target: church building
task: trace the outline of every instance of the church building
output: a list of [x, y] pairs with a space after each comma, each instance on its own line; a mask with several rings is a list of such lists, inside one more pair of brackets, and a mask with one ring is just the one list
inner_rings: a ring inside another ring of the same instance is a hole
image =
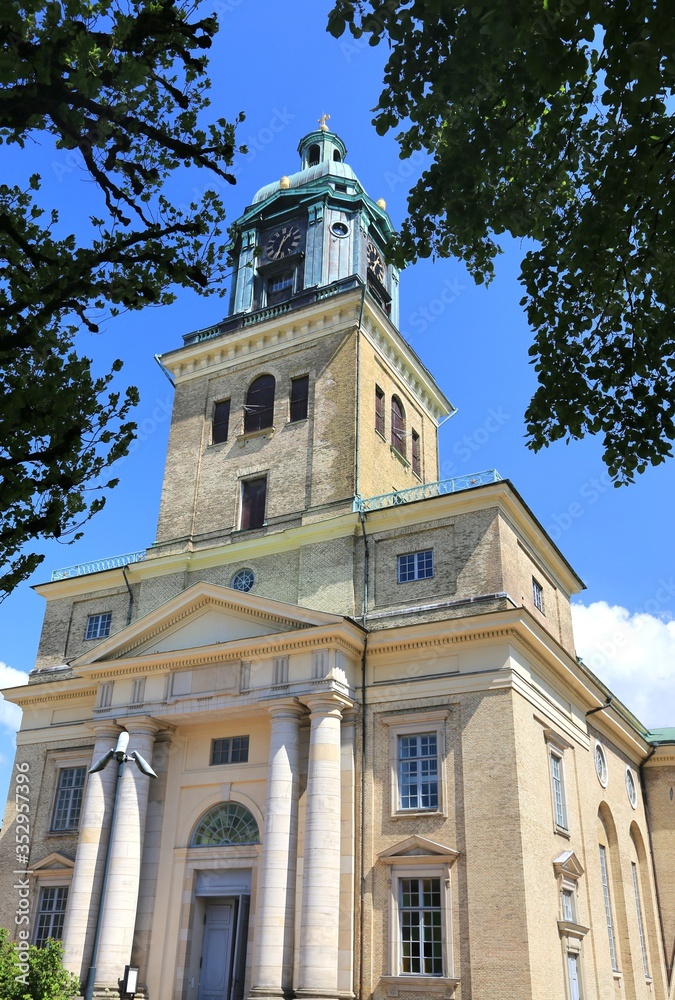
[[[584, 585], [512, 484], [493, 470], [440, 481], [437, 436], [454, 406], [398, 330], [399, 275], [385, 255], [393, 230], [384, 202], [371, 200], [346, 161], [346, 147], [324, 120], [299, 142], [300, 169], [261, 188], [234, 227], [234, 269], [228, 315], [214, 326], [188, 334], [161, 359], [176, 388], [156, 539], [147, 550], [58, 571], [35, 588], [47, 603], [38, 657], [28, 685], [4, 692], [24, 713], [0, 847], [0, 922], [19, 940], [15, 914], [24, 907], [33, 944], [57, 938], [86, 998], [134, 994], [148, 1000], [384, 1000], [666, 1000], [675, 996], [675, 728], [649, 732], [576, 656], [569, 601]], [[29, 823], [15, 794], [20, 785], [31, 790]]]

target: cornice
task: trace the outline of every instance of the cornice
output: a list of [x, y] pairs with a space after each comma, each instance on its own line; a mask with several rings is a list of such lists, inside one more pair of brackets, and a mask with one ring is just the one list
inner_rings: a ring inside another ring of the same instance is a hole
[[[33, 707], [43, 705], [51, 705], [57, 702], [61, 702], [75, 700], [79, 701], [89, 696], [95, 698], [98, 687], [90, 685], [66, 691], [51, 689], [51, 684], [47, 683], [34, 686], [26, 685], [11, 692], [11, 702], [26, 707]], [[5, 691], [5, 697], [9, 693]]]

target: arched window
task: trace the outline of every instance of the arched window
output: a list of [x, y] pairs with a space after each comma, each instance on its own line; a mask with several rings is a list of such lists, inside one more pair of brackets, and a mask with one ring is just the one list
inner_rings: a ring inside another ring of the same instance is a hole
[[260, 376], [250, 384], [246, 397], [244, 423], [244, 432], [250, 432], [273, 426], [274, 412], [275, 380], [272, 375], [265, 374]]
[[339, 151], [340, 150], [334, 150], [333, 155], [333, 160], [337, 162], [341, 162], [341, 155]]
[[406, 450], [405, 441], [405, 415], [403, 407], [398, 397], [392, 395], [391, 406], [391, 444], [401, 455], [405, 457]]
[[318, 165], [320, 161], [320, 148], [318, 144], [314, 144], [309, 147], [308, 156], [308, 166]]
[[223, 802], [209, 810], [198, 823], [191, 839], [191, 846], [203, 847], [256, 844], [260, 842], [259, 830], [255, 819], [249, 810], [239, 804], [231, 802]]

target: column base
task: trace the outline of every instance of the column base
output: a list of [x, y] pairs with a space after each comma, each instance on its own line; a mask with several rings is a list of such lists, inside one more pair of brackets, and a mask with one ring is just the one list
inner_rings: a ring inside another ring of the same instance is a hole
[[295, 990], [295, 997], [299, 1000], [351, 1000], [354, 996], [352, 992], [345, 993], [338, 990], [303, 988]]
[[278, 988], [252, 987], [248, 995], [247, 1000], [290, 1000], [294, 995], [292, 990], [285, 990]]

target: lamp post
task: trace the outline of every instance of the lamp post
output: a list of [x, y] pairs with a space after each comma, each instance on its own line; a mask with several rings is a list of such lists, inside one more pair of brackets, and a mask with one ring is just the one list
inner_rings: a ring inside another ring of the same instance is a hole
[[119, 785], [123, 774], [125, 762], [133, 761], [141, 773], [151, 778], [157, 778], [156, 773], [138, 751], [133, 750], [128, 754], [126, 753], [130, 737], [128, 732], [122, 731], [119, 736], [116, 747], [107, 751], [89, 770], [89, 774], [102, 771], [112, 759], [116, 760], [118, 765], [113, 802], [110, 831], [106, 853], [105, 864], [94, 939], [91, 965], [88, 972], [87, 982], [84, 995], [85, 1000], [92, 1000], [95, 982], [101, 922], [109, 874], [111, 851], [114, 839], [117, 811]]

